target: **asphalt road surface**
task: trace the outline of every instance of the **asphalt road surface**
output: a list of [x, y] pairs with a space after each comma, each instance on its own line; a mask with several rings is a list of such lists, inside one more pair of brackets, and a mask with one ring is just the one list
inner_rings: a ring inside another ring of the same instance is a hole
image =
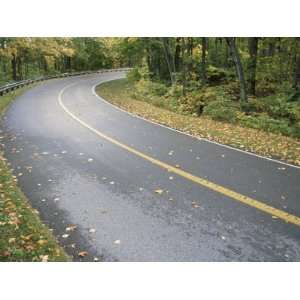
[[[3, 148], [23, 191], [30, 200], [33, 207], [38, 210], [43, 221], [51, 228], [68, 253], [74, 256], [74, 260], [127, 261], [300, 261], [300, 169], [235, 150], [203, 140], [197, 139], [148, 122], [122, 111], [100, 99], [93, 91], [94, 86], [104, 81], [124, 77], [122, 71], [53, 80], [38, 85], [16, 99], [7, 112], [1, 124]], [[90, 254], [82, 259], [77, 256], [80, 251], [86, 251]], [[65, 230], [72, 225], [78, 226], [74, 231]]]

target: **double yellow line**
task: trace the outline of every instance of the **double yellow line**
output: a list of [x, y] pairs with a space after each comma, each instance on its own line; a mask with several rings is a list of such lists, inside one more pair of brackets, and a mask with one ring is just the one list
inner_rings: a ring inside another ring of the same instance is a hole
[[288, 213], [282, 210], [273, 207], [262, 202], [246, 196], [229, 189], [225, 187], [212, 182], [187, 172], [181, 169], [168, 164], [145, 154], [102, 133], [96, 129], [92, 127], [80, 119], [76, 116], [63, 104], [62, 100], [62, 96], [65, 90], [70, 87], [77, 83], [72, 84], [67, 86], [61, 90], [58, 96], [58, 100], [59, 104], [67, 114], [80, 124], [94, 133], [98, 136], [116, 145], [125, 150], [154, 164], [167, 171], [178, 175], [184, 178], [209, 189], [229, 197], [246, 205], [253, 207], [270, 215], [273, 217], [281, 219], [289, 223], [300, 226], [300, 218], [297, 216]]

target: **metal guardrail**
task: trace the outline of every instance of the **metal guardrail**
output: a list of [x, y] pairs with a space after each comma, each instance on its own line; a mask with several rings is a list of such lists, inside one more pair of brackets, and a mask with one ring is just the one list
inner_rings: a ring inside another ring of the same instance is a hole
[[114, 72], [123, 71], [127, 72], [128, 71], [132, 69], [130, 68], [121, 68], [117, 69], [104, 69], [96, 71], [72, 72], [74, 73], [65, 73], [53, 75], [44, 76], [33, 79], [23, 80], [8, 84], [5, 85], [0, 87], [0, 96], [1, 96], [19, 88], [22, 87], [29, 85], [36, 82], [43, 81], [51, 79], [68, 77], [84, 75], [98, 73]]

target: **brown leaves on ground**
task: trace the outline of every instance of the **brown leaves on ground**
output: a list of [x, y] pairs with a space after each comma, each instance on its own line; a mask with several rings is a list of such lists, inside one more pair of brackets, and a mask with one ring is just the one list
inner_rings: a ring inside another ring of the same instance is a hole
[[59, 246], [53, 236], [41, 222], [39, 218], [36, 210], [32, 209], [22, 193], [17, 187], [15, 178], [10, 172], [5, 160], [0, 156], [0, 261], [66, 261], [68, 258]]
[[88, 254], [88, 252], [86, 251], [82, 251], [78, 253], [78, 256], [82, 258], [87, 256]]
[[155, 192], [156, 193], [160, 195], [163, 194], [163, 190], [161, 189], [156, 189]]
[[77, 226], [75, 225], [71, 225], [65, 228], [67, 229], [64, 229], [68, 232], [72, 232], [76, 230]]

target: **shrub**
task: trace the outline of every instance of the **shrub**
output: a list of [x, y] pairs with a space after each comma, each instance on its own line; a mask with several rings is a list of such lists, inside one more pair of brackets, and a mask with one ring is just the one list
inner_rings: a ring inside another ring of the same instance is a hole
[[204, 107], [204, 114], [209, 115], [212, 119], [220, 121], [225, 121], [233, 123], [237, 121], [237, 116], [239, 111], [237, 106], [231, 101], [223, 99], [218, 99], [218, 100], [210, 102], [207, 106]]
[[168, 88], [164, 84], [155, 82], [151, 82], [151, 84], [149, 84], [149, 88], [152, 94], [159, 96], [163, 96], [168, 92]]
[[205, 104], [203, 100], [203, 96], [202, 93], [196, 92], [192, 92], [190, 93], [189, 93], [179, 99], [179, 104], [180, 102], [179, 108], [180, 112], [200, 115], [202, 111], [201, 111]]
[[249, 98], [247, 102], [245, 102], [241, 103], [241, 108], [244, 112], [248, 113], [255, 112], [257, 113], [264, 112], [265, 108], [264, 104], [261, 100], [254, 98]]
[[245, 112], [249, 113], [253, 112], [260, 113], [267, 113], [271, 118], [276, 119], [286, 119], [292, 124], [296, 123], [296, 122], [300, 121], [300, 106], [296, 103], [289, 103], [287, 97], [283, 95], [277, 96], [269, 96], [264, 98], [256, 99], [249, 99], [248, 103], [243, 103], [241, 107]]
[[273, 94], [277, 91], [278, 87], [278, 84], [275, 82], [273, 82], [264, 78], [265, 79], [259, 80], [257, 80], [256, 89], [256, 91], [257, 95], [261, 96], [265, 96]]
[[272, 118], [267, 115], [261, 115], [254, 117], [252, 116], [240, 115], [239, 120], [241, 125], [257, 129], [262, 129], [262, 130], [274, 133], [280, 133], [287, 136], [298, 137], [299, 139], [300, 135], [300, 128], [295, 126], [294, 127], [290, 126], [287, 120], [277, 120]]
[[136, 82], [140, 80], [141, 79], [141, 75], [138, 69], [137, 68], [133, 68], [135, 69], [130, 70], [127, 75], [127, 78], [129, 82]]
[[227, 72], [223, 69], [214, 67], [212, 66], [208, 66], [207, 71], [207, 79], [210, 84], [216, 84], [226, 80], [227, 76]]

